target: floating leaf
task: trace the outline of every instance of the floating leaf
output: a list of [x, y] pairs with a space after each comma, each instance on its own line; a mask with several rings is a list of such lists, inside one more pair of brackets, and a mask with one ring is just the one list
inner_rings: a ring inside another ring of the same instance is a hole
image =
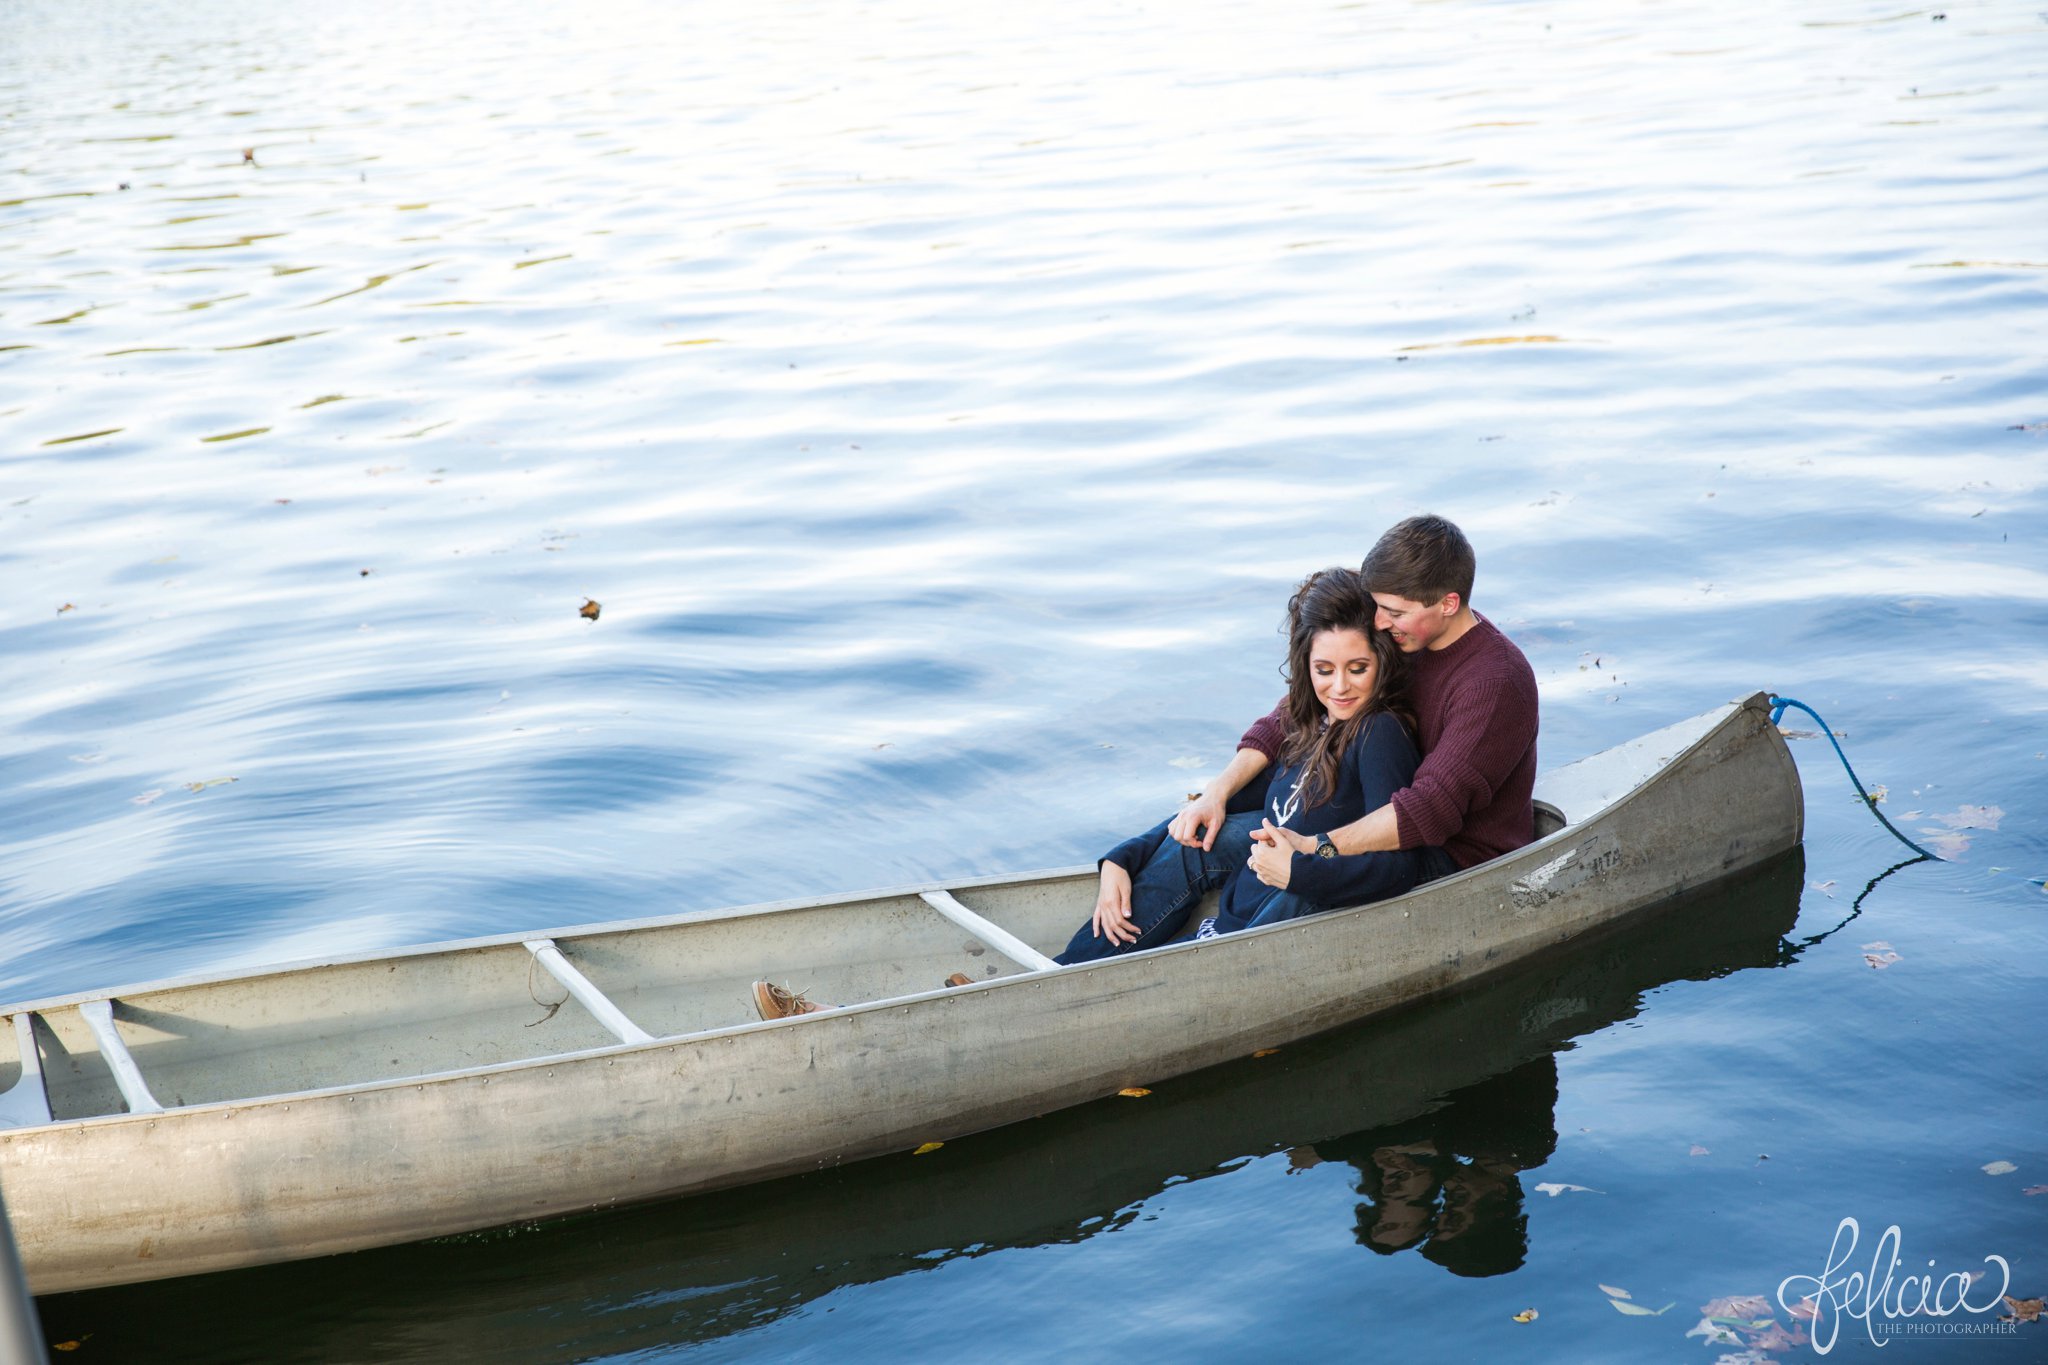
[[2039, 1297], [2028, 1299], [2017, 1299], [2009, 1296], [2003, 1296], [2005, 1303], [2014, 1311], [2009, 1315], [2001, 1315], [1999, 1321], [2028, 1322], [2039, 1321], [2044, 1308], [2044, 1299]]
[[1792, 1306], [1787, 1310], [1793, 1318], [1805, 1321], [1813, 1321], [1818, 1315], [1818, 1304], [1812, 1296], [1806, 1296], [1799, 1303]]
[[1732, 1329], [1704, 1317], [1695, 1327], [1686, 1333], [1686, 1337], [1699, 1336], [1704, 1337], [1704, 1343], [1710, 1345], [1718, 1344], [1736, 1346], [1742, 1345], [1741, 1340]]
[[1598, 1288], [1611, 1297], [1621, 1299], [1631, 1299], [1632, 1295], [1627, 1290], [1599, 1283]]
[[934, 1152], [942, 1148], [945, 1144], [941, 1141], [932, 1141], [921, 1144], [914, 1150], [913, 1155], [920, 1156]]
[[1152, 1093], [1150, 1089], [1142, 1087], [1126, 1087], [1117, 1092], [1120, 1097], [1139, 1098], [1147, 1096]]
[[1797, 1328], [1788, 1333], [1782, 1325], [1773, 1320], [1765, 1328], [1750, 1335], [1751, 1350], [1763, 1352], [1782, 1352], [1806, 1343], [1807, 1335]]
[[1735, 1322], [1739, 1325], [1746, 1325], [1751, 1322], [1768, 1322], [1772, 1311], [1771, 1303], [1764, 1295], [1751, 1295], [1725, 1296], [1701, 1306], [1701, 1311], [1709, 1318]]
[[1836, 884], [1835, 880], [1831, 879], [1823, 882], [1809, 882], [1809, 887], [1814, 890], [1833, 898], [1832, 891]]
[[[1874, 785], [1868, 789], [1869, 803], [1873, 805], [1884, 802], [1888, 796], [1888, 787], [1884, 785]], [[1863, 797], [1856, 798], [1861, 801]]]
[[81, 1347], [83, 1339], [77, 1339], [51, 1343], [51, 1350], [67, 1352], [76, 1351]]
[[67, 602], [57, 609], [57, 614], [61, 615], [76, 610], [75, 604]]
[[2012, 1173], [2018, 1169], [2016, 1165], [2009, 1161], [2003, 1160], [1994, 1160], [1981, 1168], [1985, 1174], [1994, 1176]]
[[151, 790], [131, 798], [131, 803], [139, 805], [149, 805], [158, 799], [164, 794], [161, 788]]
[[1669, 1303], [1655, 1310], [1630, 1302], [1625, 1302], [1619, 1299], [1611, 1299], [1607, 1301], [1618, 1311], [1629, 1316], [1660, 1316], [1675, 1304]]
[[237, 777], [229, 776], [184, 784], [187, 790], [193, 792], [201, 792], [210, 788], [233, 783], [239, 781]]
[[1882, 970], [1903, 959], [1897, 953], [1888, 950], [1880, 954], [1867, 952], [1863, 954], [1864, 960], [1873, 969]]
[[1518, 1323], [1528, 1323], [1536, 1320], [1539, 1316], [1538, 1310], [1530, 1308], [1513, 1315], [1513, 1320]]
[[579, 616], [592, 621], [599, 619], [602, 605], [593, 599], [586, 599], [579, 609]]
[[1977, 829], [1996, 832], [2004, 814], [2001, 808], [1994, 806], [1978, 806], [1965, 804], [1952, 813], [1930, 817], [1935, 821], [1952, 829]]
[[2026, 1196], [2048, 1195], [2048, 1184], [2026, 1187], [2022, 1192]]
[[1598, 1193], [1602, 1192], [1589, 1187], [1573, 1184], [1544, 1182], [1536, 1184], [1535, 1189], [1539, 1192], [1554, 1198], [1560, 1194], [1570, 1191]]
[[1258, 1058], [1262, 1058], [1274, 1055], [1282, 1049], [1277, 1048], [1262, 1048], [1254, 1051], [1251, 1057]]
[[1704, 1146], [1699, 1144], [1693, 1144], [1690, 1149], [1689, 1155], [1693, 1157], [1699, 1157], [1711, 1154], [1710, 1150]]

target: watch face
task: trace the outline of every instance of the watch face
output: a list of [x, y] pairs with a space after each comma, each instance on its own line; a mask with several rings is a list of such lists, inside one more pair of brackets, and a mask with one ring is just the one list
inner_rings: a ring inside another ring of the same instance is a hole
[[1327, 834], [1318, 835], [1316, 850], [1317, 855], [1324, 858], [1334, 858], [1337, 854], [1337, 850]]

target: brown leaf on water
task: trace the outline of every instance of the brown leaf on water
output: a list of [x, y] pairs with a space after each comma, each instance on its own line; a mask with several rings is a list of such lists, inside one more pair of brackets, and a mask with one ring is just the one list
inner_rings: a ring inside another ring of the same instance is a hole
[[2004, 1297], [2004, 1302], [2014, 1311], [2008, 1315], [2001, 1315], [1999, 1321], [2028, 1322], [2039, 1322], [2044, 1306], [2044, 1299], [2039, 1297], [2028, 1299], [2017, 1299], [2009, 1295]]
[[57, 614], [61, 615], [76, 610], [75, 604], [68, 602], [57, 608]]
[[1764, 1295], [1728, 1295], [1701, 1306], [1702, 1314], [1710, 1318], [1740, 1319], [1749, 1322], [1755, 1322], [1771, 1317], [1772, 1310], [1770, 1302]]
[[1152, 1093], [1150, 1089], [1142, 1087], [1126, 1087], [1117, 1092], [1120, 1097], [1139, 1098], [1148, 1096]]
[[1258, 1058], [1264, 1058], [1275, 1054], [1281, 1050], [1277, 1047], [1273, 1048], [1262, 1048], [1254, 1051], [1251, 1057]]
[[585, 619], [594, 621], [600, 618], [601, 604], [593, 599], [585, 599], [579, 610], [579, 615]]
[[1796, 1327], [1789, 1332], [1774, 1320], [1765, 1328], [1750, 1335], [1749, 1345], [1752, 1350], [1767, 1352], [1782, 1352], [1806, 1343], [1807, 1335]]

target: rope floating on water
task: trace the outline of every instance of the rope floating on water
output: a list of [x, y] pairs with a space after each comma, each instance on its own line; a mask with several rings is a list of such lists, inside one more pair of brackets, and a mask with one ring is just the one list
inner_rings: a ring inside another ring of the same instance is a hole
[[1877, 807], [1877, 802], [1868, 792], [1855, 773], [1831, 728], [1821, 716], [1809, 706], [1796, 700], [1773, 694], [1770, 698], [1772, 723], [1777, 726], [1786, 708], [1796, 708], [1812, 717], [1833, 746], [1857, 792], [1869, 810], [1892, 835], [1923, 858], [1944, 861], [1903, 834]]

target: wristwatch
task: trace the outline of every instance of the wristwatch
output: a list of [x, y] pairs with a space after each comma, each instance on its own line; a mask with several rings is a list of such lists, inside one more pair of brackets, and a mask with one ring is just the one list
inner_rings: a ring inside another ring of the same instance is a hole
[[1337, 848], [1327, 833], [1323, 833], [1316, 836], [1314, 852], [1317, 857], [1328, 859], [1340, 856]]

